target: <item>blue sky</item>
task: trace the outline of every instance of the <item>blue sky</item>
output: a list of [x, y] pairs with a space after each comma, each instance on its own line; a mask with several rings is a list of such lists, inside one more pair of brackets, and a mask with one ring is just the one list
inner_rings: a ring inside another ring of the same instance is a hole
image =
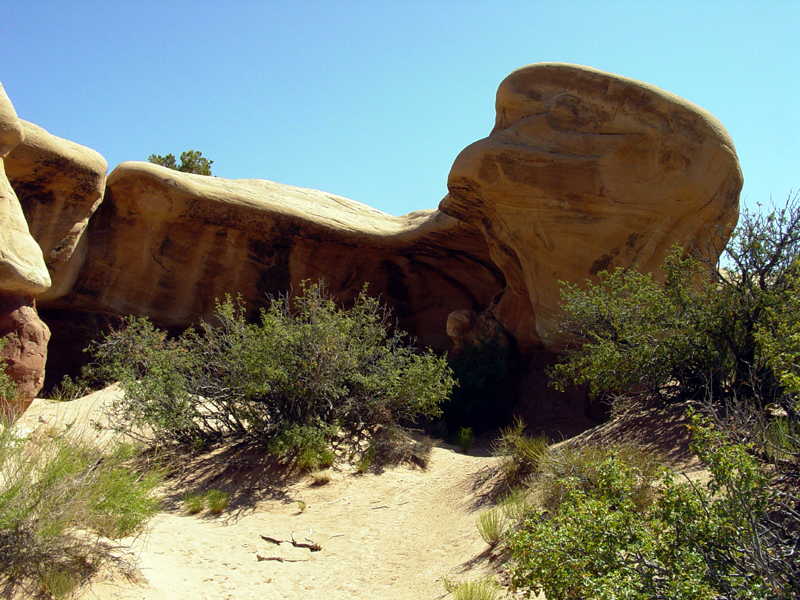
[[772, 198], [781, 202], [800, 185], [800, 1], [552, 1], [324, 1], [78, 1], [0, 0], [0, 78], [20, 117], [101, 153], [112, 168], [123, 161], [193, 149], [212, 159], [214, 175], [231, 178], [260, 178], [337, 193], [396, 215], [436, 206], [446, 191], [447, 171], [462, 148], [488, 134], [494, 123], [494, 97], [499, 82], [515, 68], [535, 62], [556, 61], [583, 64], [655, 84], [708, 109], [723, 122], [735, 142], [746, 181], [742, 196], [751, 208]]

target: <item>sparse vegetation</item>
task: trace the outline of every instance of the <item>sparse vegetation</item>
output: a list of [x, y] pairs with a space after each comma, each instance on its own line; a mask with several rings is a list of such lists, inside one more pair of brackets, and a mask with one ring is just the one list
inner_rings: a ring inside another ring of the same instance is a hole
[[159, 502], [152, 492], [160, 479], [159, 471], [152, 469], [142, 471], [130, 462], [132, 450], [124, 445], [105, 454], [67, 432], [53, 430], [31, 439], [21, 439], [16, 436], [14, 427], [5, 422], [0, 427], [0, 586], [6, 598], [19, 591], [31, 597], [66, 598], [102, 566], [112, 562], [111, 546], [104, 538], [119, 539], [141, 533], [157, 510]]
[[230, 493], [215, 489], [210, 489], [203, 492], [188, 492], [183, 495], [183, 501], [187, 511], [191, 515], [198, 514], [207, 509], [209, 514], [218, 515], [225, 511], [229, 504], [230, 500]]
[[209, 489], [205, 495], [205, 502], [209, 513], [215, 515], [220, 515], [228, 507], [230, 500], [230, 493], [215, 489]]
[[183, 501], [186, 507], [187, 512], [191, 515], [197, 514], [203, 511], [206, 505], [206, 499], [205, 494], [196, 492], [186, 492], [183, 497]]

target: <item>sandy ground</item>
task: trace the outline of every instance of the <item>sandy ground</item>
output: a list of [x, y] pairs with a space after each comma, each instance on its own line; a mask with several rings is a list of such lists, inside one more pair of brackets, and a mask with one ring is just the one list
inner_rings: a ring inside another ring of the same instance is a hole
[[[432, 599], [448, 597], [441, 578], [445, 575], [457, 581], [476, 579], [496, 568], [474, 524], [478, 513], [487, 507], [487, 485], [475, 487], [498, 460], [479, 449], [468, 455], [447, 446], [434, 448], [427, 468], [395, 467], [378, 474], [358, 475], [334, 470], [329, 484], [316, 487], [309, 476], [294, 482], [283, 480], [246, 449], [226, 448], [192, 462], [165, 487], [165, 508], [151, 524], [150, 532], [136, 540], [124, 540], [132, 548], [120, 554], [138, 560], [138, 582], [106, 574], [82, 593], [81, 599], [286, 599], [331, 600], [360, 598], [381, 599]], [[116, 391], [112, 389], [66, 404], [37, 400], [18, 425], [29, 430], [71, 422], [101, 443], [108, 437], [93, 424], [100, 420], [99, 409]], [[231, 492], [231, 507], [220, 516], [188, 514], [181, 500], [182, 492], [213, 488]], [[264, 541], [261, 536], [290, 541], [292, 533], [297, 541], [312, 540], [321, 546], [321, 551]], [[258, 556], [285, 560], [258, 560]]]
[[[448, 445], [433, 448], [427, 468], [397, 467], [365, 475], [355, 474], [351, 466], [331, 470], [331, 482], [316, 486], [310, 476], [291, 479], [260, 453], [247, 446], [222, 447], [183, 463], [162, 487], [163, 510], [152, 522], [148, 533], [134, 540], [122, 540], [128, 548], [117, 551], [120, 557], [139, 566], [131, 580], [116, 572], [103, 573], [81, 595], [80, 600], [282, 599], [327, 600], [352, 599], [397, 600], [448, 599], [442, 577], [456, 581], [473, 580], [500, 570], [497, 558], [480, 538], [475, 525], [477, 515], [491, 505], [491, 473], [499, 460], [491, 456], [487, 445], [479, 445], [467, 455]], [[689, 452], [683, 410], [679, 407], [609, 423], [564, 443], [613, 444], [625, 439], [661, 454], [666, 465], [696, 477], [703, 471]], [[102, 407], [120, 392], [113, 387], [67, 404], [36, 400], [17, 425], [21, 433], [34, 434], [36, 429], [68, 426], [98, 444], [114, 443], [102, 414]], [[231, 493], [231, 504], [222, 515], [189, 515], [182, 500], [184, 493], [217, 488]], [[322, 548], [317, 552], [290, 544], [292, 534], [298, 542], [312, 541]], [[276, 545], [261, 536], [283, 541]]]

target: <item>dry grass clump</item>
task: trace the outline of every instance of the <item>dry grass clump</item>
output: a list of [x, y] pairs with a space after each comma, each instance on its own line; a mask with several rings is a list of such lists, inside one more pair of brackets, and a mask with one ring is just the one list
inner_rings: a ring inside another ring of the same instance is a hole
[[505, 482], [509, 489], [515, 488], [528, 483], [531, 477], [539, 472], [541, 459], [548, 454], [549, 442], [545, 436], [530, 436], [524, 433], [525, 424], [522, 419], [516, 418], [513, 425], [503, 430], [499, 439], [495, 444], [494, 451], [503, 458], [500, 467]]
[[457, 583], [445, 578], [443, 581], [445, 588], [453, 596], [454, 600], [496, 600], [501, 592], [501, 587], [491, 578], [486, 577], [478, 580], [461, 582]]
[[189, 514], [197, 514], [207, 509], [210, 514], [217, 515], [221, 514], [228, 507], [230, 500], [230, 493], [215, 489], [211, 489], [201, 493], [197, 492], [189, 492], [183, 495], [183, 499], [186, 509]]

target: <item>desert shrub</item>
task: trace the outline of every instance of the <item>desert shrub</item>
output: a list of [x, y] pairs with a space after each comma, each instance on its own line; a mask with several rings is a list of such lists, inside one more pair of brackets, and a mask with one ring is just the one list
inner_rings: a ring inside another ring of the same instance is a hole
[[290, 424], [279, 431], [269, 442], [269, 450], [275, 456], [292, 460], [299, 469], [311, 471], [330, 466], [335, 461], [335, 455], [330, 446], [330, 441], [336, 431], [330, 426], [317, 427], [295, 424]]
[[770, 523], [773, 508], [782, 500], [769, 485], [769, 478], [742, 444], [730, 444], [724, 433], [696, 419], [694, 426], [694, 447], [711, 470], [709, 484], [680, 481], [664, 469], [645, 468], [635, 451], [575, 450], [585, 456], [567, 461], [579, 466], [555, 471], [542, 485], [550, 491], [540, 498], [538, 505], [508, 537], [513, 560], [511, 571], [513, 585], [529, 594], [544, 592], [549, 599], [595, 598], [600, 599], [622, 598], [639, 599], [793, 598], [800, 591], [796, 559], [792, 558], [796, 540], [777, 535]]
[[636, 446], [621, 444], [622, 445], [574, 447], [570, 445], [562, 445], [549, 448], [542, 455], [538, 463], [538, 472], [533, 484], [538, 504], [545, 510], [552, 512], [556, 511], [570, 490], [574, 488], [590, 494], [599, 488], [606, 486], [604, 469], [606, 464], [623, 465], [627, 479], [625, 481], [627, 498], [638, 512], [644, 512], [652, 503], [656, 493], [656, 482], [663, 473], [658, 457]]
[[119, 539], [140, 533], [157, 510], [159, 503], [152, 493], [160, 478], [156, 470], [140, 471], [131, 464], [129, 447], [123, 447], [106, 454], [67, 433], [52, 432], [31, 440], [17, 439], [13, 427], [6, 424], [0, 427], [0, 587], [8, 598], [17, 590], [33, 597], [40, 594], [64, 598], [112, 558], [111, 548], [102, 538]]
[[472, 340], [462, 340], [460, 352], [449, 362], [458, 385], [454, 388], [449, 400], [442, 405], [443, 415], [449, 431], [455, 432], [464, 427], [472, 428], [478, 434], [502, 425], [507, 421], [513, 401], [512, 378], [513, 357], [508, 345], [502, 338], [499, 332]]
[[300, 295], [274, 298], [268, 310], [262, 310], [260, 323], [247, 322], [242, 303], [229, 298], [217, 304], [214, 324], [202, 323], [199, 331], [190, 330], [173, 340], [144, 319], [130, 318], [93, 347], [94, 371], [111, 381], [119, 380], [126, 395], [111, 409], [116, 428], [130, 432], [139, 431], [161, 443], [195, 444], [228, 435], [255, 435], [267, 439], [291, 435], [310, 443], [304, 436], [312, 429], [334, 427], [351, 440], [370, 436], [384, 428], [439, 414], [439, 404], [447, 397], [454, 383], [445, 360], [427, 352], [417, 352], [401, 332], [393, 327], [389, 312], [363, 290], [349, 311], [337, 305], [319, 284], [303, 284]]
[[555, 386], [562, 387], [568, 382], [588, 383], [592, 393], [662, 402], [690, 398], [721, 405], [733, 403], [758, 409], [774, 403], [793, 418], [797, 418], [797, 392], [792, 390], [791, 375], [799, 357], [797, 308], [799, 289], [796, 275], [800, 248], [800, 195], [789, 199], [783, 208], [775, 207], [768, 213], [743, 211], [739, 224], [717, 262], [711, 249], [693, 248], [686, 252], [676, 248], [662, 267], [666, 277], [662, 286], [651, 275], [623, 269], [599, 273], [597, 283], [587, 281], [584, 285], [563, 284], [564, 318], [561, 329], [573, 335], [574, 343], [565, 353], [565, 361], [552, 369]]
[[548, 454], [549, 440], [543, 436], [531, 436], [525, 433], [525, 422], [517, 417], [512, 425], [502, 430], [500, 436], [494, 445], [494, 453], [502, 458], [499, 467], [505, 483], [509, 489], [526, 484], [531, 476], [539, 472], [541, 460]]

